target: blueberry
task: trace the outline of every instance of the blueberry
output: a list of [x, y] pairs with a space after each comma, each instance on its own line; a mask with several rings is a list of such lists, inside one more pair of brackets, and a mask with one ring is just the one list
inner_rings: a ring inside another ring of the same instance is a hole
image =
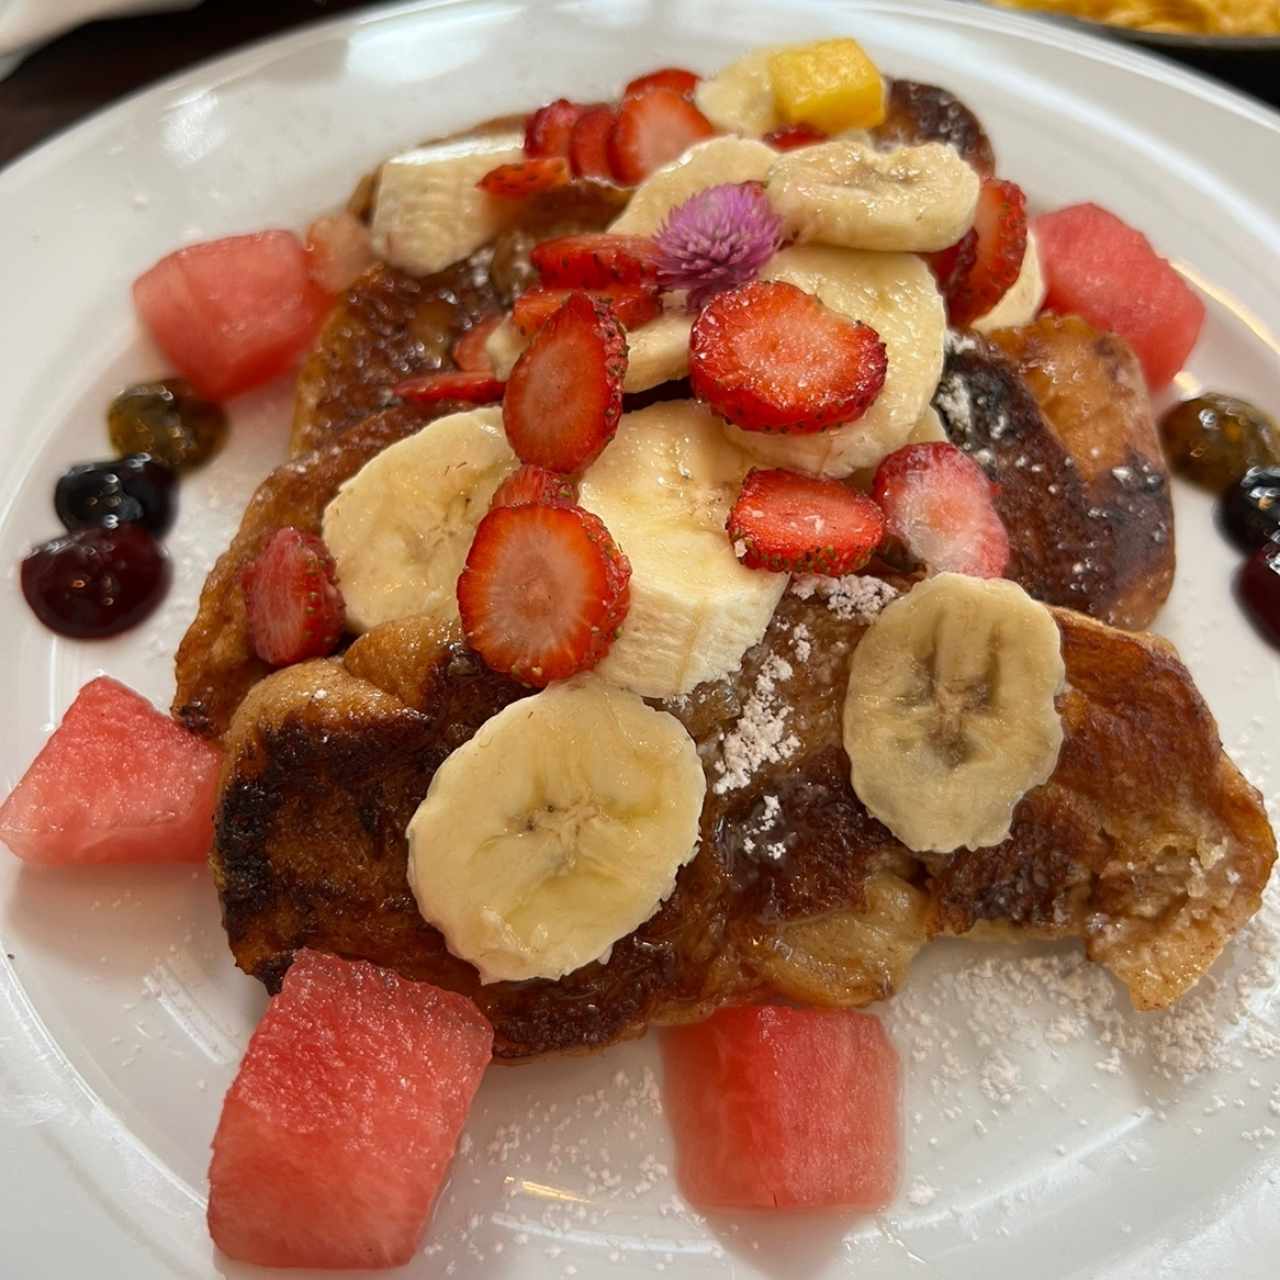
[[87, 528], [116, 528], [136, 523], [158, 537], [163, 535], [172, 524], [175, 512], [175, 472], [143, 452], [117, 459], [78, 464], [71, 467], [58, 479], [54, 496], [55, 512], [69, 531]]
[[1223, 528], [1242, 550], [1252, 551], [1270, 540], [1280, 537], [1280, 466], [1253, 467], [1223, 492], [1219, 514]]

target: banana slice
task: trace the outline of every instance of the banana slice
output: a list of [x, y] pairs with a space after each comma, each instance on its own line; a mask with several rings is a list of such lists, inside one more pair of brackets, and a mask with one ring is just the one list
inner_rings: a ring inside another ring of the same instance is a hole
[[[666, 311], [645, 325], [627, 332], [628, 358], [623, 387], [629, 393], [645, 391], [664, 382], [686, 377], [689, 365], [689, 344], [692, 318], [682, 310]], [[486, 341], [486, 349], [499, 379], [506, 380], [527, 343], [509, 317], [495, 328]]]
[[875, 463], [906, 442], [931, 399], [941, 375], [946, 324], [945, 307], [932, 275], [920, 257], [914, 255], [867, 252], [817, 246], [801, 246], [781, 250], [765, 267], [761, 278], [786, 281], [818, 296], [829, 308], [875, 327], [887, 349], [888, 365], [884, 388], [863, 417], [853, 424], [810, 435], [772, 435], [726, 428], [734, 441], [767, 464], [840, 478]]
[[769, 63], [771, 57], [784, 46], [776, 46], [756, 50], [735, 61], [714, 76], [701, 81], [695, 91], [695, 102], [700, 111], [722, 132], [761, 136], [783, 123], [777, 110]]
[[726, 518], [751, 461], [725, 437], [718, 420], [707, 409], [692, 402], [668, 402], [623, 416], [616, 436], [582, 478], [579, 502], [602, 519], [632, 565], [629, 612], [606, 658], [596, 669], [604, 678], [644, 696], [671, 697], [736, 669], [745, 651], [760, 640], [787, 585], [787, 575], [745, 569], [737, 560], [725, 531]]
[[323, 514], [323, 537], [336, 562], [338, 584], [346, 601], [348, 626], [357, 632], [413, 614], [427, 614], [446, 622], [457, 619], [456, 584], [478, 524], [500, 482], [519, 465], [506, 440], [499, 409], [485, 408], [443, 417], [377, 455], [343, 484]]
[[767, 189], [770, 201], [797, 240], [878, 251], [932, 252], [946, 248], [961, 238], [973, 224], [980, 184], [977, 174], [952, 147], [937, 142], [883, 152], [851, 140], [839, 140], [798, 150], [777, 158], [769, 174]]
[[694, 855], [706, 782], [694, 742], [678, 720], [590, 674], [554, 686], [505, 708], [444, 761], [408, 827], [410, 883], [423, 917], [442, 932], [450, 951], [477, 966], [482, 982], [556, 979], [604, 956], [615, 942], [642, 925], [673, 890], [677, 870]]
[[475, 183], [497, 165], [519, 162], [523, 157], [523, 138], [519, 132], [505, 130], [498, 132], [483, 131], [418, 148], [387, 161], [380, 172], [371, 229], [374, 252], [389, 263], [415, 275], [430, 275], [475, 252], [511, 223], [517, 215], [519, 202], [495, 198], [478, 190]]
[[973, 323], [972, 327], [979, 332], [986, 333], [999, 328], [1021, 325], [1034, 320], [1043, 304], [1047, 291], [1035, 236], [1029, 232], [1024, 256], [1018, 276], [1015, 281], [992, 309]]
[[1015, 806], [1026, 792], [1047, 780], [1055, 768], [1064, 733], [1054, 700], [1066, 680], [1059, 630], [1050, 612], [1014, 583], [943, 573], [921, 583], [882, 610], [852, 654], [842, 738], [851, 761], [853, 788], [867, 809], [912, 850], [940, 852], [996, 845], [1008, 836]]
[[689, 149], [678, 159], [656, 171], [637, 188], [626, 209], [612, 225], [610, 231], [617, 234], [650, 235], [656, 233], [670, 211], [698, 192], [718, 184], [765, 180], [779, 154], [764, 143], [750, 139], [727, 136], [710, 139]]

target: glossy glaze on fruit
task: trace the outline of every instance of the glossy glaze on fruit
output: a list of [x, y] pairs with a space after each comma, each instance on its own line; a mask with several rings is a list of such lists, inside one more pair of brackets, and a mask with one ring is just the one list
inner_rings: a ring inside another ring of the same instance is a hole
[[55, 487], [54, 504], [57, 517], [69, 531], [92, 527], [113, 528], [128, 524], [138, 524], [157, 537], [163, 536], [171, 526], [176, 512], [176, 477], [173, 471], [147, 454], [139, 453], [120, 458], [72, 465], [59, 479]]
[[1280, 539], [1280, 466], [1252, 468], [1223, 492], [1220, 509], [1221, 522], [1229, 537], [1245, 551], [1251, 551], [1272, 539]]
[[1239, 581], [1240, 595], [1251, 617], [1261, 632], [1274, 644], [1280, 646], [1280, 543], [1268, 542], [1257, 549], [1243, 567]]
[[1159, 425], [1168, 461], [1177, 473], [1218, 494], [1235, 483], [1244, 472], [1253, 467], [1280, 465], [1280, 426], [1264, 412], [1245, 400], [1220, 393], [1210, 392], [1175, 406], [1166, 413]]
[[145, 453], [176, 471], [188, 470], [208, 461], [221, 447], [226, 437], [227, 419], [221, 407], [197, 396], [189, 384], [179, 377], [131, 386], [114, 399], [108, 409], [108, 429], [111, 442], [121, 455]]
[[170, 563], [156, 539], [139, 525], [123, 525], [116, 529], [88, 528], [57, 537], [34, 548], [21, 563], [21, 583], [24, 596], [39, 620], [58, 634], [77, 639], [90, 639], [116, 635], [141, 621], [156, 607], [169, 585]]

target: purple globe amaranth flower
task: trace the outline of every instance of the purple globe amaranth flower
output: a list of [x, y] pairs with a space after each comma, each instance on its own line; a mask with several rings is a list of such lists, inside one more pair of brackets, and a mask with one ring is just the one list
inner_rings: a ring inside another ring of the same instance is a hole
[[658, 283], [666, 290], [688, 290], [690, 308], [699, 309], [715, 294], [750, 281], [777, 250], [782, 238], [782, 221], [769, 204], [762, 185], [757, 182], [720, 184], [696, 193], [670, 212], [654, 239], [658, 249]]

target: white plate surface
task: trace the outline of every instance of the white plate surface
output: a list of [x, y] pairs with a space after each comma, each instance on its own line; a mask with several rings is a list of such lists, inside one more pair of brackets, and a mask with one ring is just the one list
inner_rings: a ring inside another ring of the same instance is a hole
[[[1208, 294], [1209, 323], [1179, 390], [1218, 385], [1280, 409], [1280, 230], [1275, 203], [1280, 127], [1264, 109], [1144, 56], [1025, 18], [946, 2], [775, 5], [764, 0], [524, 4], [422, 4], [344, 19], [242, 52], [146, 92], [56, 139], [0, 175], [4, 457], [1, 479], [0, 788], [13, 784], [84, 680], [105, 669], [165, 704], [171, 692], [170, 653], [251, 486], [285, 450], [288, 393], [262, 393], [237, 406], [234, 443], [215, 464], [185, 483], [173, 550], [178, 584], [158, 619], [136, 634], [98, 645], [51, 640], [25, 610], [13, 568], [29, 543], [54, 533], [51, 485], [64, 464], [104, 453], [103, 407], [115, 389], [164, 366], [136, 329], [126, 287], [158, 255], [184, 242], [272, 225], [298, 226], [344, 197], [356, 175], [402, 144], [557, 96], [606, 97], [631, 74], [672, 61], [711, 71], [750, 45], [838, 32], [859, 36], [886, 70], [954, 88], [986, 121], [1004, 169], [1040, 208], [1094, 197], [1145, 230]], [[883, 1011], [907, 1061], [907, 1177], [897, 1203], [880, 1218], [698, 1218], [675, 1195], [651, 1038], [599, 1057], [489, 1073], [415, 1276], [501, 1277], [899, 1277], [1201, 1277], [1274, 1278], [1280, 1155], [1280, 910], [1273, 902], [1178, 1012], [1138, 1019], [1109, 978], [1081, 966], [1074, 952], [937, 945], [920, 960], [905, 994]], [[231, 964], [207, 872], [179, 869], [38, 873], [0, 856], [0, 1275], [7, 1277], [250, 1277], [215, 1254], [203, 1230], [204, 1173], [218, 1106], [264, 998]], [[1280, 660], [1246, 626], [1229, 592], [1236, 559], [1213, 529], [1208, 500], [1178, 488], [1178, 583], [1159, 627], [1179, 644], [1241, 765], [1270, 798], [1279, 795]]]

